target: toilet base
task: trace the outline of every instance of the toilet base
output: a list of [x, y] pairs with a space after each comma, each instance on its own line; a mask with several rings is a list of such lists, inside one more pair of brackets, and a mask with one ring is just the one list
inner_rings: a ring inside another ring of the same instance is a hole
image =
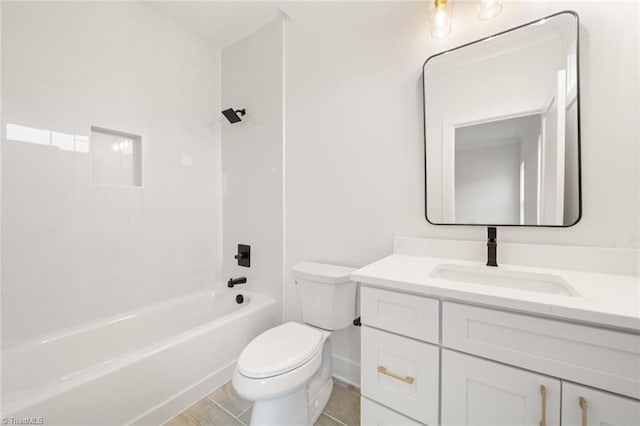
[[322, 362], [319, 369], [309, 382], [307, 387], [308, 393], [308, 402], [310, 423], [312, 426], [322, 413], [328, 402], [333, 388], [333, 380], [331, 375], [332, 365], [332, 347], [331, 342], [328, 338], [323, 345]]
[[307, 390], [305, 385], [294, 392], [275, 399], [257, 401], [254, 403], [250, 425], [253, 426], [296, 426], [309, 425]]
[[309, 394], [308, 413], [310, 421], [310, 425], [314, 425], [322, 413], [328, 402], [330, 398], [332, 392], [333, 386], [333, 380], [330, 378], [314, 397]]
[[308, 383], [292, 393], [276, 398], [255, 401], [250, 426], [312, 426], [321, 415], [329, 400], [333, 389], [333, 379], [331, 375], [332, 359], [332, 347], [328, 338], [323, 345], [321, 366]]
[[330, 378], [318, 391], [315, 395], [309, 395], [309, 389], [306, 385], [295, 392], [282, 397], [269, 400], [256, 401], [253, 407], [250, 426], [311, 426], [317, 421], [329, 401], [333, 387], [333, 380]]

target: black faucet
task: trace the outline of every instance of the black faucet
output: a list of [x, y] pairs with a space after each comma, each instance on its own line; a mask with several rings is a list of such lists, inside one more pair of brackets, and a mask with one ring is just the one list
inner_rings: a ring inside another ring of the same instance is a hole
[[227, 285], [229, 288], [233, 288], [236, 285], [241, 284], [245, 284], [247, 281], [246, 277], [240, 277], [238, 278], [233, 278], [229, 279]]
[[496, 227], [488, 227], [488, 235], [487, 246], [488, 250], [487, 253], [487, 266], [491, 266], [496, 267], [498, 266], [497, 261], [497, 231]]

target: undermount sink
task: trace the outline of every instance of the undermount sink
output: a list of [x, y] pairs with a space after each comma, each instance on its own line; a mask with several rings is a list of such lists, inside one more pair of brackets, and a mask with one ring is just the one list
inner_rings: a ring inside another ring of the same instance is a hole
[[431, 277], [440, 279], [475, 284], [550, 294], [578, 297], [581, 295], [576, 291], [564, 280], [560, 277], [548, 274], [503, 270], [497, 268], [486, 266], [472, 266], [448, 264], [441, 264], [436, 267], [430, 275]]

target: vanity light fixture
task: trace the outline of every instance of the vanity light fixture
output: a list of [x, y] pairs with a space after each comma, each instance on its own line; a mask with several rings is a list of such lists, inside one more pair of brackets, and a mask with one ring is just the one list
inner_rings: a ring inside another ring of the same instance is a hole
[[483, 20], [489, 20], [493, 18], [499, 14], [502, 10], [502, 0], [478, 0], [478, 19]]
[[453, 0], [434, 0], [431, 12], [431, 34], [433, 38], [441, 38], [447, 35], [451, 32], [451, 19], [453, 3]]

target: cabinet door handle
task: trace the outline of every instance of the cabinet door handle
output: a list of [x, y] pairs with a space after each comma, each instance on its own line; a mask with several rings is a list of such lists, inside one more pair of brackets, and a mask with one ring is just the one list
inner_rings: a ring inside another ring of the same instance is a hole
[[585, 398], [581, 396], [579, 399], [579, 404], [581, 408], [582, 414], [581, 426], [587, 426], [587, 402]]
[[377, 371], [382, 374], [389, 376], [393, 378], [412, 385], [415, 379], [414, 378], [410, 376], [406, 376], [404, 377], [400, 376], [388, 371], [386, 367], [382, 366], [378, 366]]
[[546, 403], [547, 391], [545, 386], [541, 384], [540, 389], [541, 397], [542, 401], [541, 406], [541, 417], [540, 426], [546, 426]]

